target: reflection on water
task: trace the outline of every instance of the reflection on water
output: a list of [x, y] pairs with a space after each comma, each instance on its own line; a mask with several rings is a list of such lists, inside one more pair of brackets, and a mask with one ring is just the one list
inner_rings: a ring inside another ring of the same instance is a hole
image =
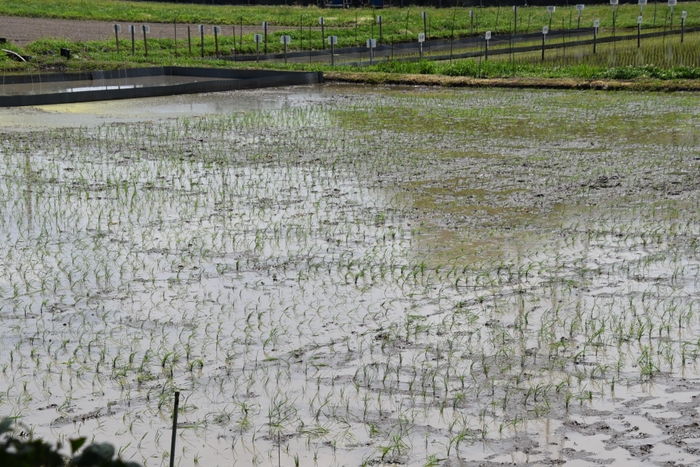
[[325, 85], [313, 85], [278, 88], [233, 91], [205, 94], [168, 96], [147, 98], [37, 106], [30, 107], [0, 108], [0, 128], [4, 129], [23, 130], [39, 128], [54, 128], [83, 126], [90, 127], [106, 123], [121, 122], [134, 122], [148, 120], [232, 113], [253, 110], [270, 110], [291, 107], [303, 107], [329, 100], [338, 87]]
[[219, 80], [222, 78], [161, 75], [155, 76], [133, 77], [129, 78], [125, 77], [110, 79], [76, 80], [58, 81], [40, 81], [41, 76], [37, 75], [37, 81], [29, 83], [3, 84], [0, 88], [0, 95], [12, 96], [17, 95], [32, 95], [111, 90], [130, 89], [146, 87], [167, 86]]

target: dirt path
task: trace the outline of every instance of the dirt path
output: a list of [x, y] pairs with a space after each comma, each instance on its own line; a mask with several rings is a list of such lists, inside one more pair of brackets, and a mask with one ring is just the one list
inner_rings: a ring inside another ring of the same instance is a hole
[[[5, 38], [11, 43], [22, 46], [43, 38], [65, 38], [73, 41], [106, 40], [114, 37], [112, 22], [51, 19], [0, 16], [0, 37]], [[175, 33], [175, 25], [168, 23], [148, 23], [150, 27], [150, 37], [157, 38], [173, 38]], [[240, 26], [220, 25], [224, 36], [231, 35], [235, 28], [236, 34], [240, 34]], [[177, 24], [177, 38], [182, 39], [187, 36], [187, 24]], [[262, 27], [243, 25], [243, 33], [262, 33]], [[120, 37], [129, 38], [128, 25], [133, 23], [122, 22]], [[192, 37], [198, 36], [197, 25], [190, 25]], [[211, 35], [211, 25], [206, 25], [206, 34]], [[273, 31], [283, 28], [270, 26], [268, 30]], [[136, 23], [137, 29], [141, 23]], [[137, 40], [140, 36], [140, 31]]]

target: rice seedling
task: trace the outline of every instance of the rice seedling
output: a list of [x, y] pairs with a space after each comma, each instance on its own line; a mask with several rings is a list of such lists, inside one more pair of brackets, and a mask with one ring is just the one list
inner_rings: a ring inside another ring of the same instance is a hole
[[[698, 162], [697, 99], [694, 95], [605, 94], [551, 91], [356, 89], [335, 86], [311, 105], [301, 99], [279, 109], [2, 135], [0, 142], [0, 273], [2, 336], [0, 406], [3, 415], [20, 415], [41, 434], [71, 436], [80, 430], [116, 440], [124, 456], [155, 465], [163, 462], [173, 392], [183, 391], [180, 461], [212, 465], [234, 459], [249, 465], [355, 464], [385, 462], [430, 465], [505, 455], [499, 442], [533, 440], [543, 445], [559, 428], [529, 429], [553, 419], [571, 434], [584, 429], [566, 421], [575, 416], [610, 418], [607, 409], [630, 421], [647, 396], [666, 404], [665, 390], [683, 391], [683, 381], [697, 380], [698, 215], [695, 176]], [[610, 397], [627, 402], [610, 409]]]

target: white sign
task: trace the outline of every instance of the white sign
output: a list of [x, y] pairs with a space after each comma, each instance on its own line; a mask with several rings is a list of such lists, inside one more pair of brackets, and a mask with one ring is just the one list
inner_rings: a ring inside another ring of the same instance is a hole
[[471, 9], [469, 12], [470, 18], [473, 18], [473, 12]]
[[593, 24], [594, 28], [598, 28], [600, 23], [599, 20], [594, 20]]
[[221, 34], [221, 28], [218, 26], [213, 26], [212, 28], [212, 32], [215, 34]]
[[549, 30], [548, 26], [543, 26], [542, 30], [542, 34], [545, 35], [547, 35]]
[[419, 33], [418, 36], [418, 41], [419, 43], [423, 43], [425, 40], [425, 34], [423, 33]]
[[555, 12], [556, 8], [555, 6], [549, 6], [548, 5], [547, 10], [550, 14], [551, 15]]
[[376, 20], [378, 24], [381, 24], [382, 22], [382, 16], [380, 15], [378, 15]]
[[199, 26], [198, 24], [198, 32], [201, 34], [205, 33], [204, 32], [204, 26], [200, 24]]
[[337, 36], [330, 36], [327, 38], [329, 46], [330, 45], [337, 45]]
[[677, 0], [668, 0], [668, 5], [669, 7], [673, 7], [677, 5]]
[[421, 14], [422, 19], [425, 20], [426, 18], [426, 13], [424, 10]]
[[282, 44], [287, 45], [291, 43], [291, 37], [288, 35], [282, 35], [280, 38], [281, 45]]
[[136, 29], [134, 25], [130, 25], [129, 27], [129, 31], [130, 33], [134, 33]]
[[641, 6], [645, 6], [647, 4], [647, 0], [638, 0], [638, 4]]
[[517, 6], [514, 5], [513, 7], [513, 11], [514, 13], [517, 12]]
[[319, 25], [324, 26], [324, 19], [323, 17], [319, 17], [318, 22]]
[[121, 28], [120, 24], [114, 24], [113, 27], [115, 32], [119, 33], [120, 31], [121, 33]]
[[264, 30], [267, 30], [268, 26], [268, 23], [266, 22], [262, 22], [262, 26]]
[[141, 30], [142, 28], [142, 32], [146, 33], [150, 33], [150, 29], [149, 25], [142, 25]]
[[376, 39], [367, 39], [366, 44], [367, 48], [376, 48]]
[[643, 16], [639, 15], [641, 16], [638, 16], [637, 21], [638, 25], [641, 25], [643, 22]]
[[682, 11], [682, 19], [686, 19], [687, 17], [687, 11]]
[[485, 40], [487, 40], [487, 41], [491, 39], [491, 31], [486, 31], [485, 34]]
[[262, 43], [263, 39], [263, 38], [262, 34], [254, 34], [254, 42], [260, 44], [258, 43]]
[[577, 4], [576, 6], [576, 10], [578, 10], [580, 12], [584, 10], [585, 6], [584, 4]]
[[610, 0], [610, 5], [615, 6], [617, 6], [619, 2], [619, 0]]

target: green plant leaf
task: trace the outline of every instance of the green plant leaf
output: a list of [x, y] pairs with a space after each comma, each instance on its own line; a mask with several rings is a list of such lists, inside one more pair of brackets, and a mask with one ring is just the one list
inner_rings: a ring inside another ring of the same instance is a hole
[[0, 421], [0, 434], [2, 434], [10, 430], [15, 419], [11, 418], [5, 418]]
[[70, 439], [71, 451], [74, 455], [77, 450], [78, 450], [84, 445], [86, 441], [86, 437], [82, 437], [80, 438], [74, 439]]

